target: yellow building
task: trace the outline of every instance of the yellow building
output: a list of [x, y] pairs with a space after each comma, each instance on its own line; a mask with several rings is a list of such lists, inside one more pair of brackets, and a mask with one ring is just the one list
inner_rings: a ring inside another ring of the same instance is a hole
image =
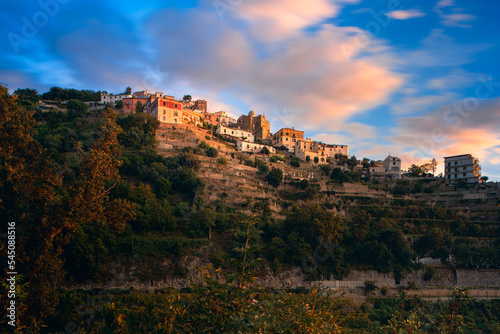
[[295, 130], [294, 128], [283, 128], [274, 134], [271, 138], [273, 146], [278, 147], [283, 146], [288, 147], [289, 151], [293, 151], [298, 140], [304, 140], [304, 131]]

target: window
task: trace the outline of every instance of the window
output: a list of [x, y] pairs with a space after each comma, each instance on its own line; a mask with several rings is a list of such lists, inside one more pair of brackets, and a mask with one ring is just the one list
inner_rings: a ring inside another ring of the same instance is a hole
[[163, 117], [163, 121], [166, 121], [166, 119], [167, 118]]
[[451, 166], [451, 162], [448, 162], [448, 166]]
[[457, 161], [456, 160], [454, 164], [457, 165]]
[[286, 141], [288, 141], [288, 138], [286, 138]]
[[466, 167], [464, 165], [463, 170], [466, 170]]
[[163, 102], [163, 106], [166, 106], [166, 102], [164, 100]]
[[463, 173], [464, 178], [466, 175], [466, 173]]
[[174, 116], [178, 116], [178, 113], [176, 112], [175, 111]]
[[233, 134], [234, 134], [234, 131], [230, 132]]
[[176, 105], [175, 103], [175, 109], [179, 108], [178, 107], [177, 103]]
[[396, 165], [396, 162], [393, 162], [393, 165]]
[[165, 115], [166, 114], [166, 110], [163, 110], [163, 114]]

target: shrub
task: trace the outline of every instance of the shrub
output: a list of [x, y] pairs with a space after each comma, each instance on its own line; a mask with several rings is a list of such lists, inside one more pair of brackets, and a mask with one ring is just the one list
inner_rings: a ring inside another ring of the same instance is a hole
[[206, 150], [206, 154], [209, 158], [210, 157], [214, 158], [218, 156], [218, 150], [212, 147], [211, 147]]
[[290, 162], [290, 165], [293, 167], [298, 167], [296, 168], [300, 167], [300, 159], [296, 157], [293, 157]]
[[319, 162], [319, 158], [317, 157], [318, 156], [314, 157], [314, 162], [317, 163]]
[[276, 188], [282, 183], [283, 177], [283, 171], [280, 169], [276, 168], [272, 168], [272, 170], [268, 172], [267, 179], [268, 183], [272, 186]]
[[205, 139], [210, 140], [211, 138], [208, 134], [207, 136], [206, 134]]
[[260, 164], [258, 168], [259, 172], [259, 173], [266, 174], [269, 172], [269, 167], [267, 165], [263, 164], [261, 166]]
[[221, 157], [216, 161], [220, 164], [225, 166], [225, 164], [226, 166], [228, 162], [226, 158], [225, 157]]

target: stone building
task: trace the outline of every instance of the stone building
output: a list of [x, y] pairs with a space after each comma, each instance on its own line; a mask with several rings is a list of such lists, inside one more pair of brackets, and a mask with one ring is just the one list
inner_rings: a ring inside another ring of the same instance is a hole
[[256, 115], [255, 111], [251, 110], [247, 115], [243, 115], [239, 117], [238, 122], [232, 125], [233, 126], [251, 132], [254, 134], [256, 140], [268, 139], [271, 133], [270, 130], [270, 122], [266, 120], [265, 115]]

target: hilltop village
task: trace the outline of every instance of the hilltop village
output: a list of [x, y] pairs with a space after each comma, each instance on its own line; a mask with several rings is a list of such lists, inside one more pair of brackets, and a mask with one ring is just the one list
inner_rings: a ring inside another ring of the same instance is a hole
[[[174, 97], [157, 92], [153, 94], [143, 90], [132, 94], [110, 95], [106, 93], [101, 94], [100, 102], [102, 106], [112, 103], [119, 103], [125, 112], [145, 112], [157, 118], [163, 126], [174, 125], [192, 127], [203, 127], [205, 123], [216, 128], [216, 133], [221, 137], [235, 141], [234, 145], [239, 151], [255, 153], [263, 152], [274, 153], [279, 150], [306, 162], [310, 161], [319, 164], [323, 164], [337, 161], [340, 168], [359, 171], [363, 177], [400, 179], [402, 175], [402, 162], [400, 158], [389, 155], [382, 161], [372, 161], [368, 159], [358, 160], [354, 158], [349, 161], [349, 146], [344, 144], [328, 144], [316, 141], [306, 137], [304, 131], [299, 130], [294, 127], [281, 129], [272, 134], [271, 125], [264, 115], [258, 115], [253, 110], [235, 120], [227, 111], [209, 112], [207, 100], [194, 100], [189, 94], [179, 100]], [[456, 156], [445, 157], [445, 179], [448, 184], [454, 184], [461, 181], [471, 184], [479, 183], [487, 179], [481, 177], [479, 160], [470, 154], [465, 154]], [[433, 171], [433, 177], [438, 162], [434, 160], [422, 166], [413, 166], [408, 175], [414, 176]]]

